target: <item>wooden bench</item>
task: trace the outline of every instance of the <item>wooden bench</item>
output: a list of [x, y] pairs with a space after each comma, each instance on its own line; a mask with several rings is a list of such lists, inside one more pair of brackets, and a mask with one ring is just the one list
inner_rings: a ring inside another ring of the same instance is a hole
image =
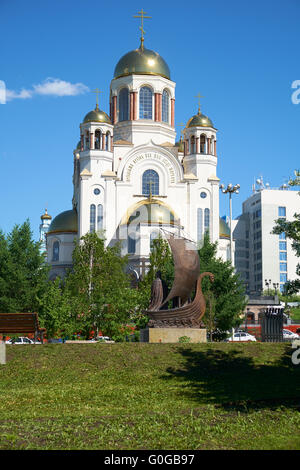
[[4, 343], [7, 335], [17, 334], [33, 333], [35, 341], [39, 335], [40, 339], [43, 344], [43, 336], [46, 331], [46, 328], [40, 328], [37, 313], [0, 313], [0, 332], [3, 336]]

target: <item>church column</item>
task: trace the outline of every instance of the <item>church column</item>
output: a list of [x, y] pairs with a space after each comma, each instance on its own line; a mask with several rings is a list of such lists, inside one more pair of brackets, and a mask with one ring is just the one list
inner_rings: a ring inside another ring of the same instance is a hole
[[207, 154], [211, 154], [211, 142], [210, 138], [207, 138]]
[[199, 154], [200, 152], [200, 138], [198, 137], [196, 137], [196, 153]]
[[171, 100], [171, 127], [175, 127], [175, 100], [173, 97]]
[[113, 151], [113, 137], [114, 136], [110, 135], [110, 147], [112, 153]]
[[90, 133], [90, 149], [93, 150], [94, 148], [94, 133]]
[[113, 96], [113, 123], [114, 125], [117, 121], [117, 96]]
[[158, 93], [154, 93], [154, 120], [156, 121], [160, 120], [158, 118]]
[[133, 120], [137, 120], [137, 92], [133, 92]]
[[105, 141], [106, 135], [104, 132], [102, 135], [102, 150], [105, 150]]
[[161, 122], [162, 120], [162, 94], [158, 94], [158, 121]]
[[129, 118], [131, 121], [135, 118], [133, 118], [134, 114], [134, 92], [130, 92], [130, 114]]
[[217, 156], [216, 145], [216, 140], [214, 140], [214, 155]]

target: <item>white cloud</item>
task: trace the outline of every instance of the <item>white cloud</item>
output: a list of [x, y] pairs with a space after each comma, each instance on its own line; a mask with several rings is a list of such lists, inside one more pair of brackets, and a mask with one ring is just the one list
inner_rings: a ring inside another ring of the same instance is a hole
[[81, 83], [72, 84], [63, 80], [52, 78], [47, 78], [42, 84], [34, 85], [33, 88], [35, 93], [42, 95], [66, 96], [73, 96], [85, 93], [90, 90], [88, 87]]
[[31, 90], [22, 89], [20, 92], [16, 92], [12, 90], [7, 89], [6, 92], [6, 101], [9, 101], [13, 99], [26, 99], [31, 98], [33, 93], [32, 92]]
[[77, 83], [73, 84], [69, 82], [60, 79], [54, 78], [48, 78], [40, 84], [33, 85], [32, 89], [23, 89], [19, 92], [11, 90], [6, 89], [6, 100], [9, 101], [15, 99], [26, 99], [31, 98], [35, 95], [62, 96], [74, 96], [85, 93], [89, 91], [88, 87], [82, 83]]

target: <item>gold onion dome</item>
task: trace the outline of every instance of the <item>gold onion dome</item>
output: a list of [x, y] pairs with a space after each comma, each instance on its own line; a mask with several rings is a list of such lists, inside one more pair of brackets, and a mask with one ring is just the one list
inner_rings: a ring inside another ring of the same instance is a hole
[[200, 112], [200, 109], [199, 112], [191, 118], [189, 120], [186, 127], [188, 128], [193, 127], [214, 127], [212, 121], [206, 116]]
[[224, 219], [220, 217], [219, 220], [219, 237], [221, 238], [230, 239], [230, 228]]
[[164, 224], [173, 225], [178, 223], [173, 212], [159, 201], [155, 200], [150, 201], [143, 203], [137, 208], [132, 212], [128, 219], [128, 224], [134, 223], [135, 219], [138, 223], [153, 224]]
[[57, 215], [53, 220], [50, 225], [48, 233], [65, 232], [77, 232], [78, 230], [78, 221], [77, 214], [76, 210], [72, 209], [72, 210], [65, 211]]
[[41, 217], [42, 220], [51, 220], [52, 218], [52, 216], [47, 213], [47, 209], [45, 209], [45, 212]]
[[117, 64], [114, 71], [114, 79], [124, 76], [135, 74], [158, 75], [170, 79], [170, 70], [167, 64], [163, 58], [156, 52], [151, 50], [141, 47], [137, 49], [129, 52], [122, 57]]
[[98, 105], [96, 105], [96, 108], [88, 113], [85, 117], [83, 121], [83, 123], [92, 122], [105, 123], [112, 124], [110, 119], [108, 115], [103, 111], [98, 108]]

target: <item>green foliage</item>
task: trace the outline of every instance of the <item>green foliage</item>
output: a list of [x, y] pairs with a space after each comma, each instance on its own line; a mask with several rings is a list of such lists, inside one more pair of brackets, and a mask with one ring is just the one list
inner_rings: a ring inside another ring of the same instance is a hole
[[63, 282], [58, 278], [54, 281], [48, 281], [46, 284], [45, 290], [39, 301], [39, 317], [41, 326], [46, 328], [48, 338], [52, 338], [56, 336], [61, 337], [71, 337], [76, 329], [77, 327], [73, 312], [73, 300], [68, 291], [64, 286]]
[[40, 252], [40, 243], [33, 241], [29, 222], [28, 220], [21, 225], [15, 225], [12, 231], [6, 237], [3, 232], [0, 232], [0, 312], [30, 312], [37, 311], [39, 306], [39, 300], [43, 293], [45, 288], [45, 284], [48, 276], [49, 268], [44, 262], [44, 256]]
[[233, 327], [238, 326], [241, 322], [241, 315], [246, 305], [245, 291], [244, 286], [238, 275], [234, 273], [234, 269], [229, 261], [225, 262], [220, 258], [216, 258], [217, 250], [217, 243], [211, 243], [209, 239], [209, 235], [205, 233], [203, 245], [199, 250], [200, 264], [200, 268], [201, 272], [212, 272], [215, 280], [212, 284], [208, 278], [204, 278], [202, 284], [203, 293], [207, 295], [209, 291], [213, 294], [215, 301], [215, 310], [214, 321], [216, 329], [223, 331], [229, 330]]
[[93, 330], [95, 335], [100, 329], [103, 334], [117, 340], [124, 338], [128, 333], [126, 325], [135, 317], [139, 302], [139, 295], [135, 289], [130, 288], [130, 276], [124, 272], [129, 258], [120, 256], [120, 244], [105, 247], [104, 239], [99, 237], [96, 233], [90, 233], [81, 238], [80, 242], [76, 242], [73, 254], [73, 269], [65, 279], [65, 290], [72, 299], [72, 309], [75, 316], [77, 328], [88, 338]]
[[[288, 239], [292, 240], [292, 247], [295, 252], [297, 257], [300, 257], [300, 213], [294, 213], [294, 221], [287, 221], [284, 219], [277, 219], [276, 224], [272, 232], [272, 233], [276, 234], [280, 234], [284, 232]], [[297, 280], [287, 282], [284, 287], [285, 291], [285, 295], [292, 295], [300, 291], [300, 279], [295, 279]], [[289, 186], [300, 186], [300, 171], [296, 170], [295, 173], [295, 178], [289, 181]], [[297, 276], [300, 276], [300, 262], [297, 266], [296, 272]]]
[[173, 258], [168, 242], [159, 235], [159, 237], [153, 240], [152, 249], [150, 256], [150, 267], [148, 272], [145, 278], [145, 281], [151, 289], [151, 285], [156, 276], [156, 274], [159, 270], [161, 273], [161, 277], [166, 283], [168, 288], [170, 289], [173, 283], [174, 279], [174, 263]]
[[180, 336], [178, 342], [181, 343], [189, 343], [191, 342], [191, 338], [188, 336]]

